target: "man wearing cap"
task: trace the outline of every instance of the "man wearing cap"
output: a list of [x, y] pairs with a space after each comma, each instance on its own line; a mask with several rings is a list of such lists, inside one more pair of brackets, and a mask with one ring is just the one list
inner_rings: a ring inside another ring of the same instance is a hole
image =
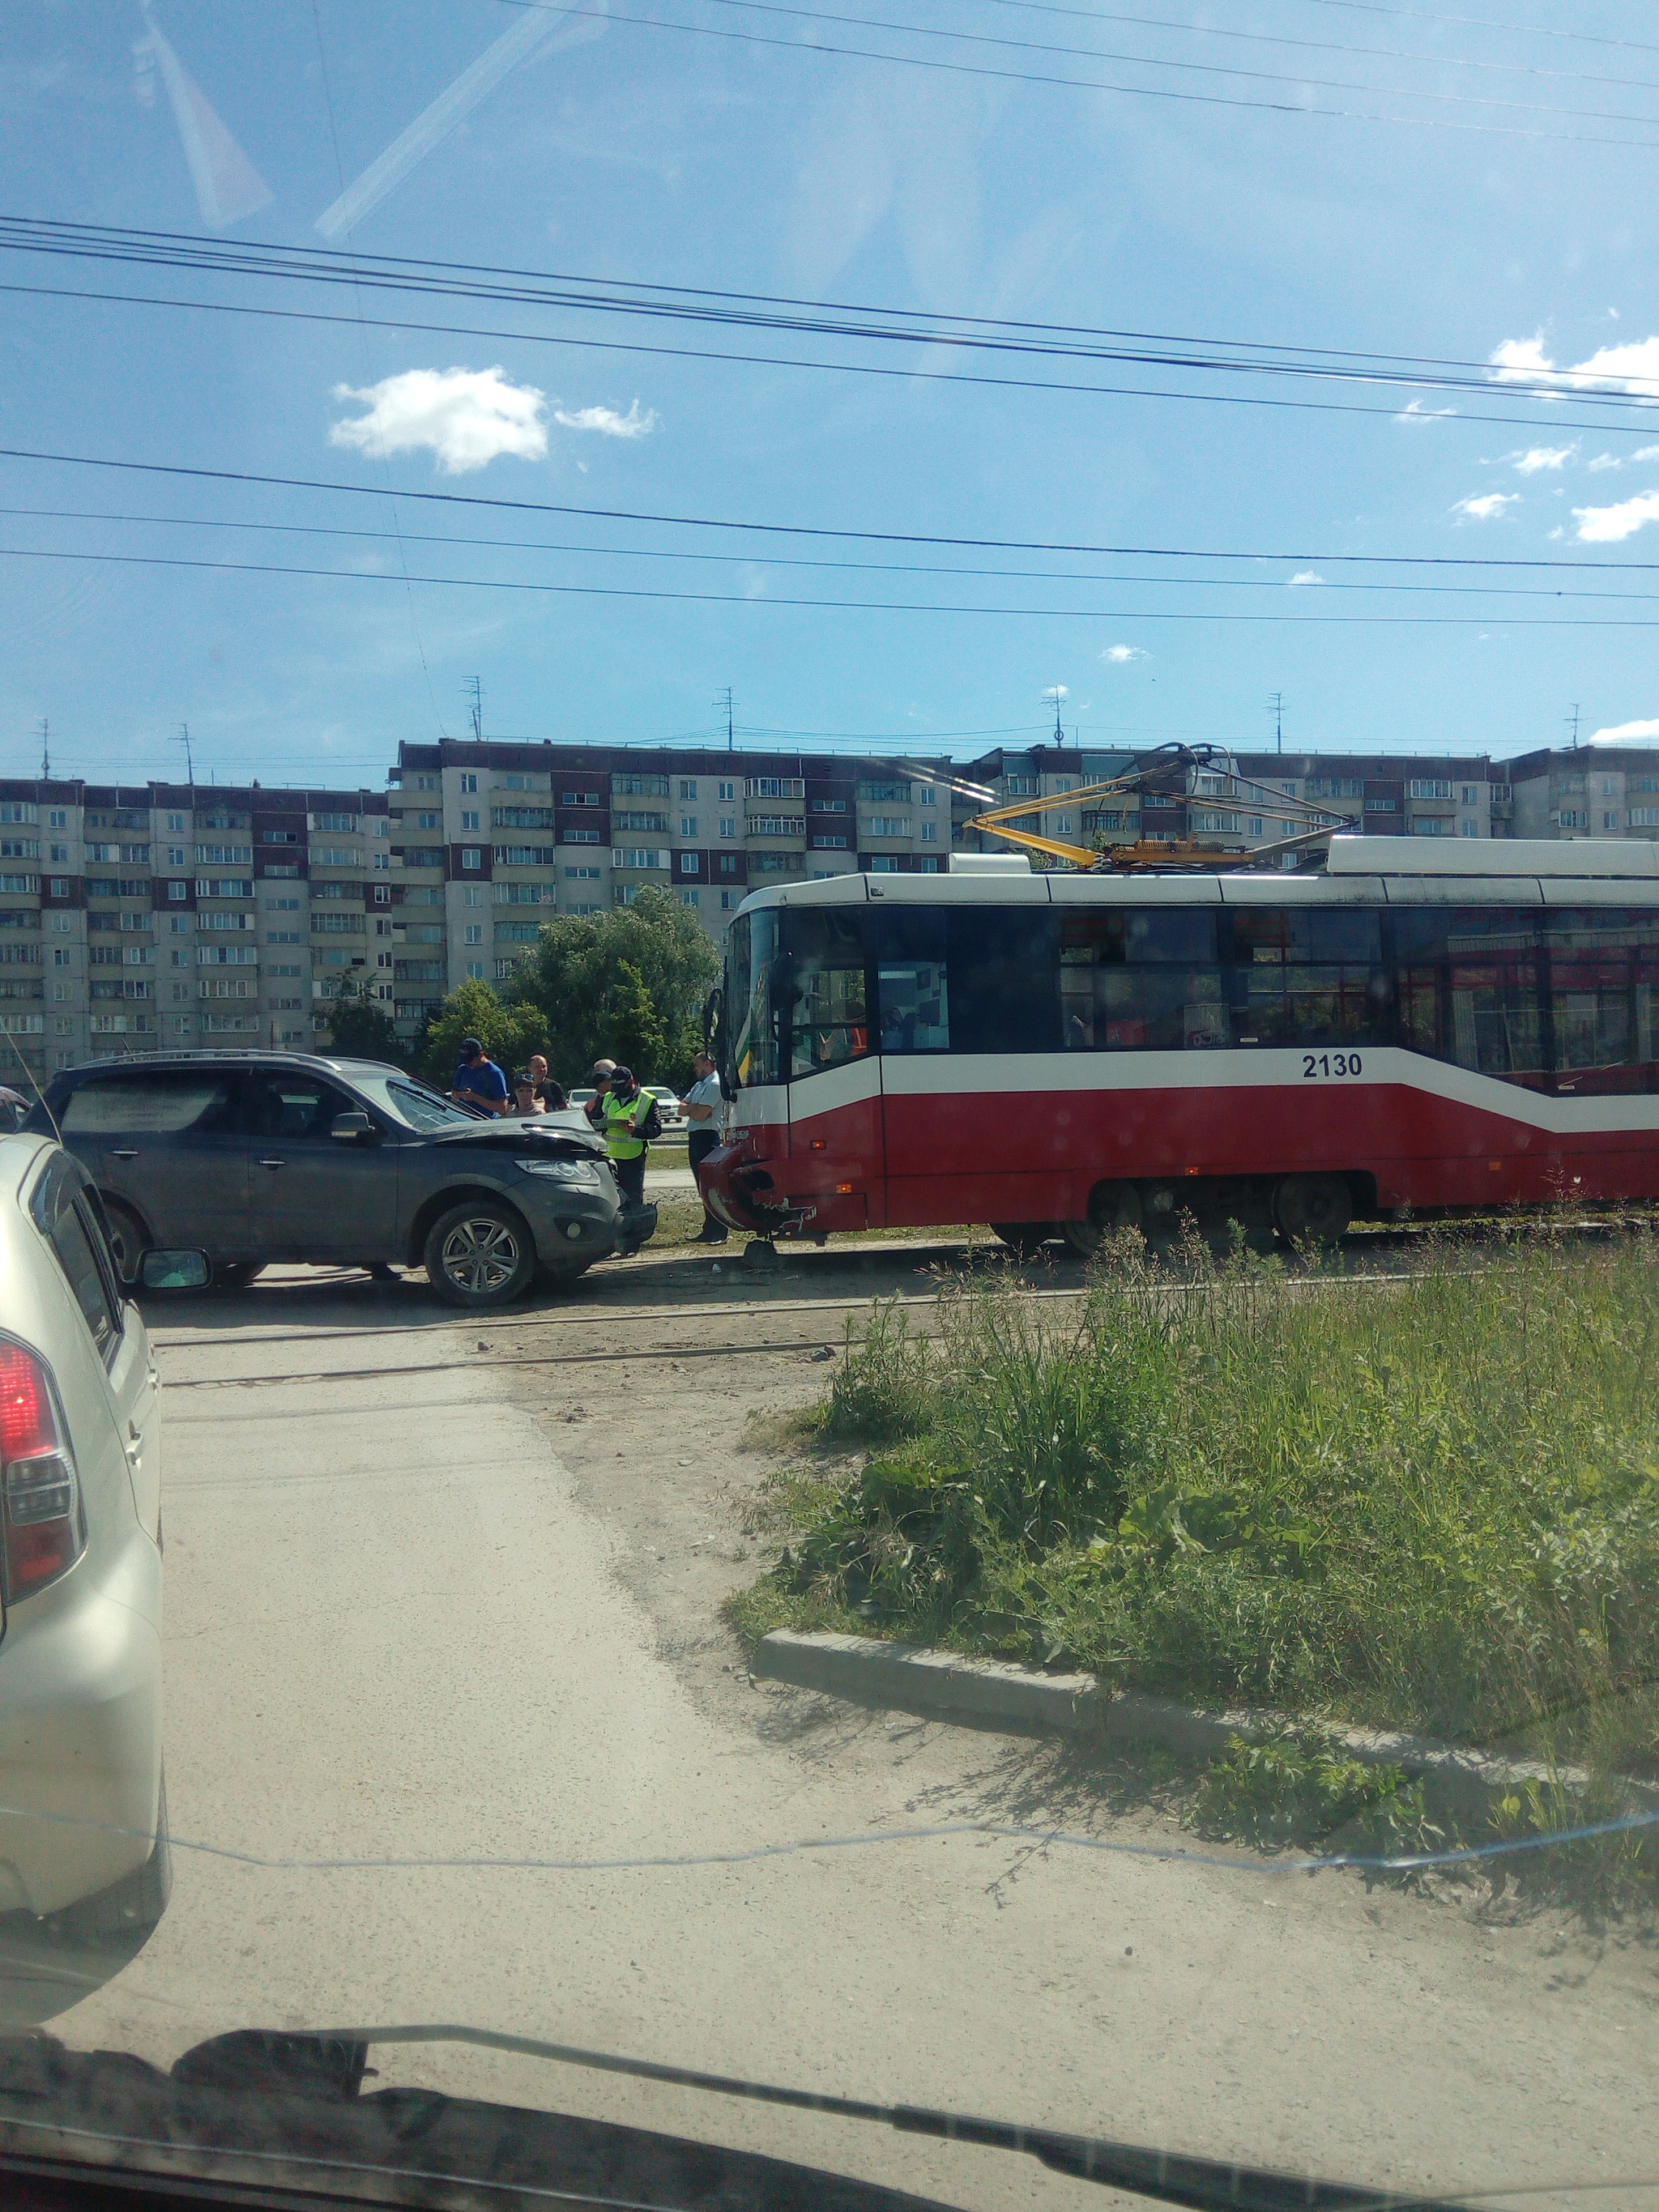
[[654, 1103], [653, 1097], [636, 1084], [630, 1070], [620, 1065], [611, 1066], [603, 1097], [607, 1147], [622, 1197], [636, 1207], [643, 1204], [647, 1141], [639, 1133]]
[[600, 1058], [594, 1062], [592, 1071], [594, 1095], [583, 1109], [586, 1117], [596, 1130], [605, 1134], [606, 1127], [605, 1098], [616, 1063], [608, 1058]]
[[460, 1064], [457, 1067], [451, 1097], [459, 1103], [496, 1116], [508, 1112], [508, 1089], [504, 1071], [487, 1057], [482, 1042], [475, 1036], [462, 1040]]

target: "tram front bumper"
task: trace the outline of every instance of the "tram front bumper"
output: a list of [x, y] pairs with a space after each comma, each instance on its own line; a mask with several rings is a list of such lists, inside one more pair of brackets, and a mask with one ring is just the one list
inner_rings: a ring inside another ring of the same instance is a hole
[[793, 1233], [811, 1219], [816, 1210], [812, 1206], [793, 1203], [777, 1188], [770, 1169], [733, 1146], [723, 1146], [708, 1157], [702, 1170], [702, 1190], [708, 1208], [728, 1227], [769, 1237]]

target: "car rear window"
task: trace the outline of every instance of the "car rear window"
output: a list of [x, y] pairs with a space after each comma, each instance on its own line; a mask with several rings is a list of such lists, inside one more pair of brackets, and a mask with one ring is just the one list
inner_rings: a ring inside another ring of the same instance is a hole
[[94, 1079], [78, 1085], [64, 1103], [58, 1116], [65, 1135], [110, 1133], [174, 1133], [191, 1129], [228, 1106], [233, 1079], [225, 1073], [181, 1070]]

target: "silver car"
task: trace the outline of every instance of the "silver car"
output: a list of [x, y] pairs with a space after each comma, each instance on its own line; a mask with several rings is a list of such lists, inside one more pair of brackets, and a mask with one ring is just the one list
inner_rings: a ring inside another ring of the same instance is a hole
[[[97, 1198], [81, 1165], [50, 1139], [0, 1135], [0, 1910], [70, 1917], [95, 1929], [153, 1922], [165, 1907], [169, 1883], [161, 1765], [161, 1519], [157, 1376], [143, 1317], [120, 1291]], [[202, 1281], [208, 1272], [202, 1255], [148, 1255], [148, 1280]]]

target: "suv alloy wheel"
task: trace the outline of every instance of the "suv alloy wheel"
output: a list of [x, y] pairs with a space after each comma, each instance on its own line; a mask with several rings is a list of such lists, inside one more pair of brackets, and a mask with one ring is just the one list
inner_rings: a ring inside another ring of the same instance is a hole
[[528, 1286], [537, 1264], [534, 1241], [523, 1218], [506, 1203], [481, 1198], [466, 1200], [449, 1209], [434, 1223], [424, 1242], [424, 1260], [432, 1289], [444, 1301], [470, 1310], [507, 1304]]

